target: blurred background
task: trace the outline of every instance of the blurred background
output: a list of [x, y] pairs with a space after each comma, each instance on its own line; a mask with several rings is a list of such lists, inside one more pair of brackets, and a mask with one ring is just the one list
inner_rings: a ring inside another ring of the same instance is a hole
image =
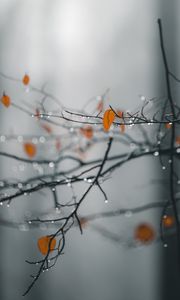
[[[101, 95], [108, 87], [110, 91], [108, 97], [110, 104], [130, 111], [140, 104], [140, 96], [143, 95], [149, 98], [166, 95], [163, 64], [160, 51], [157, 18], [162, 18], [165, 40], [169, 63], [173, 69], [174, 73], [178, 74], [179, 64], [179, 20], [176, 15], [180, 7], [179, 1], [129, 0], [52, 0], [0, 0], [0, 71], [11, 76], [21, 78], [26, 71], [30, 75], [33, 85], [40, 87], [43, 83], [47, 83], [48, 89], [68, 107], [79, 108], [94, 95]], [[140, 300], [179, 299], [178, 282], [176, 267], [176, 254], [174, 248], [174, 240], [170, 241], [170, 246], [165, 250], [161, 244], [155, 244], [145, 247], [130, 249], [105, 238], [88, 225], [81, 237], [77, 229], [73, 230], [68, 237], [64, 256], [60, 259], [55, 268], [42, 276], [32, 291], [27, 295], [25, 299], [38, 299], [89, 300]], [[36, 241], [38, 236], [43, 234], [38, 230], [19, 230], [1, 226], [0, 231], [1, 238], [0, 259], [0, 273], [1, 279], [0, 300], [19, 300], [29, 282], [30, 267], [25, 263], [25, 259], [35, 259], [37, 252]], [[106, 210], [133, 206], [163, 199], [168, 196], [163, 186], [150, 184], [152, 179], [162, 179], [164, 175], [155, 159], [144, 158], [123, 167], [107, 185], [106, 191], [109, 196], [109, 202]], [[36, 125], [19, 111], [0, 109], [0, 135], [12, 133], [21, 135], [31, 132], [35, 134], [37, 130]], [[152, 210], [135, 216], [118, 219], [101, 220], [100, 224], [105, 224], [108, 229], [117, 234], [131, 236], [135, 225], [142, 221], [149, 221], [157, 226], [159, 222], [159, 211]], [[12, 220], [31, 213], [29, 203], [22, 200], [19, 207], [2, 208], [0, 217], [7, 216]], [[16, 176], [26, 176], [26, 170], [17, 170], [23, 173], [18, 174], [16, 168], [12, 169], [9, 161], [1, 157], [0, 179]], [[23, 101], [19, 86], [1, 77], [0, 93], [7, 89], [17, 102]], [[87, 213], [104, 210], [104, 203], [100, 196], [97, 200], [97, 193], [92, 193], [88, 204], [82, 208]], [[12, 143], [6, 151], [12, 153], [19, 149]], [[172, 92], [178, 98], [179, 90], [175, 85]], [[98, 154], [95, 150], [92, 155], [101, 155], [101, 149]], [[4, 150], [4, 146], [1, 139], [0, 149]]]

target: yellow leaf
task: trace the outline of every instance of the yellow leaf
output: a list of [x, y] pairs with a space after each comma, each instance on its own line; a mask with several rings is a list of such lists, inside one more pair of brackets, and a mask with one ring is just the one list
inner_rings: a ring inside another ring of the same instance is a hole
[[54, 250], [56, 245], [56, 240], [54, 237], [52, 240], [52, 238], [48, 236], [44, 236], [40, 238], [39, 238], [37, 243], [38, 245], [39, 250], [43, 255], [47, 255], [48, 251], [50, 251], [50, 252]]
[[109, 109], [105, 111], [103, 117], [103, 126], [105, 131], [108, 131], [115, 118], [115, 113], [111, 110], [113, 109]]

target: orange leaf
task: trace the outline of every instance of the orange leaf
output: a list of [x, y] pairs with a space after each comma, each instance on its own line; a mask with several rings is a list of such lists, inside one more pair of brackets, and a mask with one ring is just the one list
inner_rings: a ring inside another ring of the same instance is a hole
[[24, 146], [24, 150], [29, 157], [33, 157], [36, 155], [37, 149], [36, 151], [36, 146], [32, 143], [25, 143]]
[[30, 81], [30, 77], [26, 74], [25, 74], [22, 80], [22, 81], [24, 85], [28, 85]]
[[37, 243], [38, 245], [39, 250], [43, 255], [47, 255], [48, 251], [50, 251], [50, 252], [54, 250], [56, 245], [56, 239], [48, 236], [44, 236], [40, 238], [39, 238]]
[[48, 133], [51, 134], [52, 132], [52, 128], [47, 124], [43, 124], [41, 125], [44, 130]]
[[177, 136], [176, 138], [176, 142], [179, 146], [180, 144], [180, 136]]
[[164, 227], [169, 228], [173, 226], [175, 221], [173, 216], [169, 215], [165, 216], [163, 218], [163, 223]]
[[170, 123], [165, 123], [165, 127], [166, 129], [170, 129], [172, 126], [172, 124]]
[[147, 223], [143, 223], [141, 224], [140, 224], [136, 227], [134, 235], [135, 239], [143, 244], [147, 244], [152, 242], [155, 238], [155, 232], [154, 228], [149, 224]]
[[93, 130], [92, 126], [87, 126], [83, 128], [80, 128], [80, 130], [81, 134], [85, 136], [87, 139], [91, 139], [93, 136]]
[[117, 113], [117, 115], [120, 117], [118, 118], [123, 118], [123, 111], [118, 110]]
[[110, 109], [109, 109], [105, 111], [103, 117], [103, 126], [105, 131], [108, 131], [115, 118], [115, 113]]
[[1, 103], [2, 102], [4, 106], [8, 108], [10, 106], [11, 102], [11, 100], [9, 96], [4, 93], [1, 99]]

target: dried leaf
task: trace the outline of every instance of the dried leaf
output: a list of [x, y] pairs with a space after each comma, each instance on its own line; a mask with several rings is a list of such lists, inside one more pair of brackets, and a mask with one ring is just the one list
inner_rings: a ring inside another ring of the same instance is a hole
[[143, 223], [141, 224], [140, 224], [136, 227], [134, 235], [135, 240], [137, 240], [137, 241], [142, 243], [143, 244], [149, 244], [149, 243], [153, 242], [153, 239], [154, 241], [156, 235], [155, 232], [154, 228], [149, 224], [147, 223]]
[[35, 156], [37, 151], [36, 146], [32, 143], [25, 143], [24, 146], [24, 150], [27, 155], [32, 158], [33, 157]]
[[80, 223], [82, 228], [83, 228], [87, 227], [88, 223], [88, 219], [85, 218], [85, 217], [81, 217], [83, 218], [80, 218]]
[[43, 255], [47, 255], [48, 251], [50, 251], [50, 252], [54, 250], [56, 245], [56, 239], [54, 238], [52, 238], [48, 236], [44, 236], [40, 238], [39, 238], [37, 243], [38, 245], [39, 250]]
[[108, 131], [115, 118], [115, 113], [110, 109], [109, 109], [105, 111], [103, 117], [103, 126], [105, 131]]
[[81, 134], [85, 136], [87, 139], [91, 139], [93, 136], [93, 130], [92, 126], [87, 126], [83, 128], [80, 128], [80, 130]]
[[11, 104], [11, 100], [9, 96], [4, 93], [1, 99], [1, 103], [2, 102], [4, 106], [8, 108]]
[[22, 80], [22, 81], [24, 85], [28, 85], [30, 81], [30, 79], [29, 75], [25, 74]]

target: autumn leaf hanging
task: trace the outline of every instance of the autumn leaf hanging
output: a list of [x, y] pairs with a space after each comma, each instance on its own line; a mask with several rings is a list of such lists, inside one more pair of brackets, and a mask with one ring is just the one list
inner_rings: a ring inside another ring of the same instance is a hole
[[[123, 118], [124, 116], [124, 115], [123, 111], [118, 110], [117, 113], [117, 114], [119, 118]], [[125, 129], [125, 124], [120, 124], [120, 129], [121, 133], [124, 133]]]
[[173, 227], [173, 226], [175, 222], [175, 220], [173, 216], [171, 215], [165, 215], [163, 218], [162, 222], [163, 222], [164, 227], [169, 228]]
[[56, 243], [56, 239], [49, 236], [44, 236], [40, 238], [39, 238], [37, 243], [39, 250], [43, 255], [47, 255], [48, 251], [51, 252], [55, 249]]
[[32, 143], [24, 143], [24, 150], [27, 155], [32, 158], [33, 157], [35, 156], [37, 151], [36, 146]]
[[11, 100], [9, 96], [4, 93], [1, 99], [1, 101], [4, 106], [8, 108], [11, 104]]
[[91, 139], [93, 136], [93, 130], [92, 126], [87, 126], [83, 128], [80, 128], [80, 130], [81, 134], [85, 136], [87, 139]]
[[103, 125], [104, 131], [108, 131], [110, 128], [115, 118], [115, 114], [113, 110], [111, 109], [109, 109], [105, 111], [103, 117]]
[[146, 223], [142, 223], [138, 225], [135, 229], [134, 236], [135, 240], [136, 240], [141, 243], [143, 244], [147, 244], [152, 243], [155, 238], [155, 231], [154, 229], [150, 224]]
[[25, 74], [23, 78], [22, 77], [22, 82], [24, 85], [28, 85], [30, 81], [30, 79], [29, 75]]

